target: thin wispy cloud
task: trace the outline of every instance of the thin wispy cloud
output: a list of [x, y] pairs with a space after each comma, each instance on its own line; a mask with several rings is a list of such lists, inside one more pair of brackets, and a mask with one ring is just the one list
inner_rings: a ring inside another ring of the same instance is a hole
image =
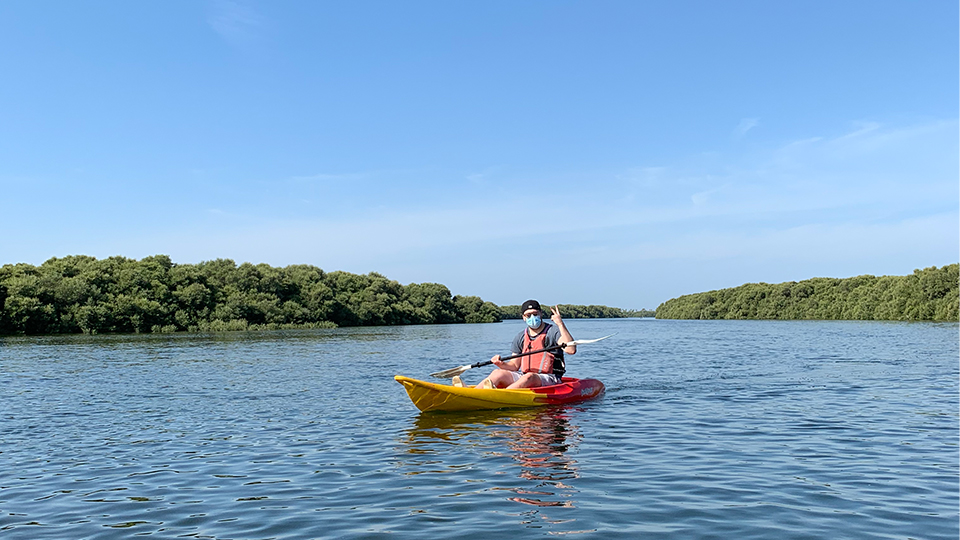
[[743, 118], [734, 130], [734, 134], [735, 138], [741, 138], [745, 136], [747, 132], [759, 125], [759, 118]]
[[635, 184], [645, 186], [651, 186], [656, 185], [661, 182], [668, 168], [661, 166], [649, 166], [643, 167], [633, 168], [617, 176]]
[[208, 18], [208, 22], [211, 27], [219, 36], [232, 45], [237, 46], [249, 46], [260, 39], [264, 24], [263, 18], [249, 3], [236, 0], [214, 0], [211, 7], [211, 12]]
[[719, 192], [722, 188], [717, 188], [708, 190], [695, 193], [691, 196], [691, 200], [695, 206], [702, 206], [708, 204], [712, 195]]
[[851, 140], [864, 137], [866, 135], [877, 132], [884, 126], [877, 122], [859, 122], [854, 125], [858, 128], [851, 132], [835, 138], [831, 142], [841, 142], [847, 140]]
[[[703, 262], [710, 261], [718, 262], [735, 258], [745, 260], [788, 261], [792, 264], [814, 265], [823, 263], [809, 257], [811, 253], [828, 255], [832, 264], [842, 264], [853, 267], [856, 259], [885, 259], [892, 246], [904, 256], [924, 258], [942, 248], [943, 231], [954, 228], [958, 215], [956, 211], [915, 218], [868, 223], [851, 222], [839, 223], [814, 223], [783, 227], [758, 227], [754, 229], [720, 229], [704, 228], [670, 234], [665, 242], [651, 238], [643, 238], [614, 250], [589, 247], [575, 247], [571, 259], [586, 266], [647, 261], [659, 261], [682, 260]], [[792, 279], [791, 265], [777, 267], [784, 280]], [[952, 230], [951, 234], [955, 240], [958, 234]]]
[[357, 172], [359, 173], [349, 173], [335, 174], [321, 173], [310, 175], [296, 176], [290, 177], [290, 180], [296, 182], [334, 182], [359, 180], [371, 177], [372, 173]]
[[479, 171], [473, 171], [464, 176], [469, 183], [479, 186], [483, 186], [489, 184], [496, 176], [500, 172], [498, 167], [491, 166]]

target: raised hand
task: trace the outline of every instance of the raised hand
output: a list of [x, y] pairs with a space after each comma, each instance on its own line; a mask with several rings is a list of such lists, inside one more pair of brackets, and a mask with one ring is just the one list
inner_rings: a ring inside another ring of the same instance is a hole
[[563, 324], [561, 315], [559, 309], [559, 305], [553, 307], [552, 311], [551, 320], [559, 326]]

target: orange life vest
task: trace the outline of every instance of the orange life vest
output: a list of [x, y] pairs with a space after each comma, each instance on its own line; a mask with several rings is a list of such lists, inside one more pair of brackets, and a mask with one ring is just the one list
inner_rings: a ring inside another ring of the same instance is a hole
[[[521, 373], [527, 373], [532, 372], [546, 374], [556, 374], [559, 378], [564, 372], [563, 358], [561, 350], [554, 351], [522, 356], [520, 368]], [[544, 327], [535, 337], [531, 338], [527, 329], [523, 331], [523, 339], [521, 349], [521, 354], [530, 351], [543, 349], [547, 347], [546, 343], [547, 331], [551, 325], [544, 323]]]

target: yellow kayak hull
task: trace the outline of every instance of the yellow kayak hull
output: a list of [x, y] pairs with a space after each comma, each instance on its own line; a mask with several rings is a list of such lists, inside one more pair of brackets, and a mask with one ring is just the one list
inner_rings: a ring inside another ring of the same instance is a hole
[[543, 387], [511, 390], [501, 389], [486, 389], [471, 387], [456, 387], [451, 385], [432, 383], [398, 375], [394, 379], [403, 385], [411, 400], [417, 408], [424, 412], [431, 411], [464, 411], [524, 407], [532, 407], [576, 402], [594, 398], [602, 394], [605, 389], [603, 384], [595, 379], [585, 379], [563, 378], [560, 384]]

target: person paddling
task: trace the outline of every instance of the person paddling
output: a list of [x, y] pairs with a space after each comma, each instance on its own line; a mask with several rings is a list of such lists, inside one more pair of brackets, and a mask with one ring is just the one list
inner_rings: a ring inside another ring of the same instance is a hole
[[[575, 354], [577, 349], [575, 343], [563, 348], [552, 351], [526, 355], [504, 362], [499, 354], [492, 357], [491, 362], [498, 367], [485, 379], [476, 388], [527, 388], [559, 384], [565, 371], [564, 354]], [[527, 327], [513, 339], [511, 350], [514, 355], [529, 351], [535, 351], [566, 343], [572, 343], [574, 339], [563, 322], [558, 306], [553, 307], [551, 318], [552, 324], [543, 321], [541, 306], [537, 300], [528, 300], [521, 305], [521, 314]]]

